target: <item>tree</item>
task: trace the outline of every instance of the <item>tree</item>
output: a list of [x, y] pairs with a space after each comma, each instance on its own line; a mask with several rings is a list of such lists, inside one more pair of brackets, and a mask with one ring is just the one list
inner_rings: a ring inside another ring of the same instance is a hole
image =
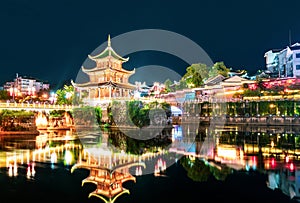
[[7, 100], [11, 98], [11, 97], [8, 92], [7, 90], [0, 90], [0, 100]]
[[171, 80], [169, 79], [167, 79], [164, 83], [165, 87], [165, 91], [166, 93], [171, 92], [171, 85], [173, 84]]
[[198, 63], [196, 64], [192, 64], [191, 66], [187, 67], [185, 75], [181, 78], [184, 80], [185, 80], [188, 87], [200, 87], [208, 77], [208, 68], [206, 64]]
[[230, 68], [227, 68], [224, 63], [225, 62], [217, 62], [210, 68], [209, 73], [209, 77], [214, 77], [218, 75], [219, 74], [225, 76], [223, 77], [228, 77], [228, 73], [230, 72]]
[[103, 115], [101, 107], [97, 106], [96, 108], [95, 106], [95, 114], [97, 122], [99, 126], [101, 125], [102, 115]]
[[186, 80], [182, 79], [177, 83], [179, 84], [176, 84], [175, 89], [176, 90], [180, 90], [184, 89], [188, 87], [187, 84]]
[[74, 92], [74, 87], [71, 85], [64, 85], [63, 89], [59, 89], [56, 91], [57, 99], [56, 103], [59, 104], [69, 104], [69, 105], [73, 103], [74, 95], [75, 95]]

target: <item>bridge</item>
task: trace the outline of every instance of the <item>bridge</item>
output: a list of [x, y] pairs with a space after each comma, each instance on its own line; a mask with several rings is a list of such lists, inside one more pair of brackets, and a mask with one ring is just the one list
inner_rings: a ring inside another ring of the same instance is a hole
[[79, 106], [70, 105], [66, 105], [50, 104], [43, 104], [37, 103], [39, 104], [34, 103], [30, 104], [31, 103], [12, 103], [8, 102], [6, 103], [0, 103], [0, 110], [2, 109], [17, 110], [36, 111], [43, 111], [47, 112], [55, 110], [62, 110], [69, 111], [75, 108]]

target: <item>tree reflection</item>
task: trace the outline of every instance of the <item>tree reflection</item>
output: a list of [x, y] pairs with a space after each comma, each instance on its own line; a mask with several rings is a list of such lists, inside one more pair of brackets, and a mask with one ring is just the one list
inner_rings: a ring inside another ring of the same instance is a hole
[[227, 166], [223, 166], [221, 169], [220, 171], [220, 169], [216, 167], [210, 166], [210, 170], [213, 175], [216, 179], [221, 181], [225, 181], [225, 180], [229, 174], [231, 174], [233, 169], [231, 169], [231, 168]]
[[198, 158], [192, 159], [187, 156], [185, 156], [180, 159], [180, 162], [185, 170], [187, 171], [187, 176], [193, 180], [194, 181], [201, 182], [205, 182], [209, 180], [210, 178], [214, 178], [218, 180], [224, 181], [227, 177], [228, 175], [232, 173], [232, 169], [226, 166], [221, 166], [210, 163], [204, 160]]
[[199, 182], [206, 182], [212, 175], [210, 171], [210, 169], [208, 165], [205, 165], [205, 163], [199, 159], [191, 160], [189, 157], [185, 156], [180, 159], [180, 162], [187, 172], [187, 176], [193, 180]]
[[167, 128], [163, 130], [162, 131], [162, 132], [153, 138], [152, 139], [144, 140], [140, 140], [132, 138], [126, 135], [121, 131], [115, 129], [113, 130], [109, 130], [109, 142], [116, 148], [130, 154], [142, 154], [148, 152], [157, 152], [159, 148], [160, 149], [164, 149], [168, 147], [171, 143], [172, 142], [170, 138], [171, 132], [171, 128]]

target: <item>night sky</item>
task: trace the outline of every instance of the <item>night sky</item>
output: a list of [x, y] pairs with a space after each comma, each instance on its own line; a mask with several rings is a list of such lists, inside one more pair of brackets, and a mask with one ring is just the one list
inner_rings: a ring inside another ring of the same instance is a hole
[[[0, 4], [0, 44], [1, 50], [0, 71], [0, 85], [13, 79], [17, 73], [22, 76], [31, 76], [47, 81], [56, 86], [75, 78], [87, 56], [106, 40], [109, 33], [112, 38], [124, 33], [141, 29], [161, 29], [175, 32], [188, 38], [201, 46], [214, 62], [223, 61], [227, 67], [231, 67], [233, 70], [246, 69], [250, 74], [254, 74], [258, 69], [265, 69], [264, 53], [270, 49], [277, 48], [285, 48], [290, 42], [294, 43], [300, 41], [300, 1], [296, 0], [285, 1], [269, 0], [234, 1], [230, 0], [185, 1], [151, 0], [145, 1], [141, 0], [119, 1], [98, 0], [92, 1], [86, 0], [82, 1], [58, 0], [45, 1], [37, 0], [2, 0]], [[130, 62], [123, 67], [130, 69], [151, 64], [155, 64], [170, 67], [179, 74], [183, 74], [188, 64], [171, 55], [152, 51], [146, 51], [130, 54]]]

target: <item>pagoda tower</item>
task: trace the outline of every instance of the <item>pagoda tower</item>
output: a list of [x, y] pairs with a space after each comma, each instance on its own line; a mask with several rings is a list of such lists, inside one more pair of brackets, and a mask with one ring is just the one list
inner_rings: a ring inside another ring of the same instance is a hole
[[84, 103], [93, 106], [100, 105], [104, 103], [108, 104], [112, 99], [128, 99], [132, 96], [135, 89], [135, 85], [129, 83], [129, 77], [135, 73], [135, 68], [131, 71], [124, 69], [122, 65], [123, 63], [128, 61], [130, 57], [124, 58], [115, 52], [111, 45], [110, 35], [108, 35], [108, 40], [107, 47], [100, 53], [93, 56], [88, 54], [88, 58], [95, 62], [96, 66], [93, 68], [86, 68], [82, 66], [82, 71], [89, 76], [89, 81], [84, 83], [76, 83], [71, 81], [72, 84], [79, 93], [80, 97]]

